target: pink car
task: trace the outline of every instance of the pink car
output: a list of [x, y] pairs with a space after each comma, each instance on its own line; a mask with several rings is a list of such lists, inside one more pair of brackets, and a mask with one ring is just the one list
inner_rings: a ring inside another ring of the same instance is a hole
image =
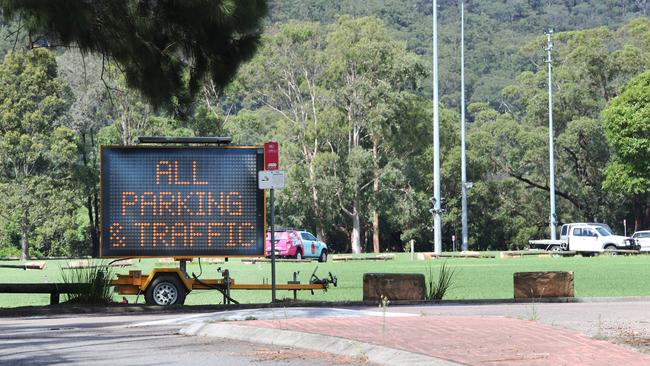
[[[275, 251], [277, 257], [286, 257], [300, 259], [311, 257], [316, 258], [321, 262], [326, 262], [328, 253], [327, 245], [319, 240], [309, 232], [305, 231], [300, 231], [293, 229], [275, 231]], [[270, 232], [267, 232], [265, 249], [267, 258], [271, 256], [271, 237]]]

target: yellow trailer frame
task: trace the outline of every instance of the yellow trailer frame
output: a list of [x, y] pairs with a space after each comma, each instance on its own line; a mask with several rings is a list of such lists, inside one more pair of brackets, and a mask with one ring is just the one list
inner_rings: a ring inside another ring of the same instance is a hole
[[[223, 293], [225, 302], [233, 301], [230, 297], [230, 290], [272, 290], [272, 284], [246, 283], [237, 283], [235, 279], [231, 277], [227, 269], [222, 272], [224, 278], [218, 279], [205, 279], [191, 278], [180, 268], [154, 268], [150, 274], [144, 274], [139, 270], [132, 270], [127, 274], [117, 274], [117, 279], [111, 281], [111, 285], [115, 286], [116, 292], [123, 295], [136, 295], [145, 294], [157, 277], [163, 275], [167, 275], [175, 276], [180, 282], [187, 294], [194, 290], [204, 290], [217, 289]], [[331, 280], [325, 279], [314, 282], [312, 281], [308, 284], [302, 284], [295, 280], [285, 284], [276, 284], [276, 289], [294, 291], [294, 300], [297, 296], [297, 291], [308, 290], [322, 290], [326, 291], [330, 283], [336, 285], [336, 280], [333, 276]]]

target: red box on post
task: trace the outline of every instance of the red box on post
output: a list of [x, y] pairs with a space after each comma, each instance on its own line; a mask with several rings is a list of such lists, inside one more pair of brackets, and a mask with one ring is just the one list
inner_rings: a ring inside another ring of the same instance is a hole
[[279, 170], [279, 147], [277, 142], [273, 141], [269, 141], [264, 144], [264, 170]]

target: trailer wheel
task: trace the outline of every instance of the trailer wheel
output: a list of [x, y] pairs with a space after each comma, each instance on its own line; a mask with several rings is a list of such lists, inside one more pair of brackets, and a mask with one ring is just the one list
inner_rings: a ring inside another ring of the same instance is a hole
[[164, 306], [179, 305], [183, 305], [186, 295], [186, 290], [176, 275], [160, 275], [154, 279], [152, 283], [148, 287], [145, 293], [145, 300], [147, 304], [152, 305]]

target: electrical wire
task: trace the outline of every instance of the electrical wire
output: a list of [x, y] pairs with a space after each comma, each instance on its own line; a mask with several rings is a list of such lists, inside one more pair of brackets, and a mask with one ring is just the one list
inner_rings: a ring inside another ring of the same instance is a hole
[[225, 289], [224, 289], [220, 286], [211, 285], [201, 281], [193, 272], [192, 275], [195, 281], [204, 286], [213, 289], [215, 289], [222, 293], [225, 298], [232, 302], [236, 304], [241, 304], [225, 293]]

